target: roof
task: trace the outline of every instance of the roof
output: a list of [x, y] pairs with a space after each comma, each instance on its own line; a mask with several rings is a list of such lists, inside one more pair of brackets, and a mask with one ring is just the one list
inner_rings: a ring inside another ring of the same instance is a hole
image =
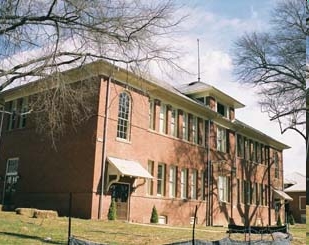
[[293, 185], [289, 187], [284, 190], [286, 192], [305, 192], [306, 190], [306, 176], [302, 174], [297, 172], [294, 172], [289, 174], [284, 177], [284, 183], [287, 184], [291, 184]]
[[277, 148], [286, 149], [292, 148], [291, 147], [274, 139], [266, 134], [257, 129], [253, 128], [253, 127], [237, 119], [234, 119], [233, 121], [238, 127], [244, 131], [250, 131], [255, 133], [263, 137], [266, 142], [271, 145]]
[[[256, 129], [238, 120], [231, 121], [222, 117], [207, 106], [202, 104], [195, 99], [188, 96], [196, 93], [209, 94], [219, 98], [223, 98], [231, 104], [235, 103], [238, 108], [245, 106], [228, 95], [208, 84], [201, 82], [194, 82], [187, 84], [183, 84], [176, 87], [167, 82], [150, 77], [145, 74], [141, 77], [119, 66], [114, 65], [104, 60], [98, 60], [91, 63], [87, 63], [81, 67], [73, 68], [62, 72], [67, 76], [66, 80], [72, 82], [71, 79], [82, 79], [82, 74], [86, 74], [86, 78], [89, 74], [109, 76], [111, 71], [114, 71], [115, 79], [119, 79], [119, 81], [130, 81], [132, 84], [135, 78], [135, 86], [141, 86], [142, 81], [151, 86], [151, 88], [143, 85], [144, 89], [147, 87], [148, 91], [155, 94], [166, 97], [169, 92], [174, 98], [178, 98], [189, 103], [199, 109], [197, 110], [207, 110], [209, 118], [227, 125], [235, 130], [239, 130], [245, 132], [249, 132], [257, 136], [271, 146], [280, 149], [288, 149], [290, 147], [278, 141]], [[30, 85], [37, 84], [44, 79], [38, 79], [38, 80], [8, 89], [8, 90], [0, 92], [0, 97], [5, 98], [6, 97], [13, 98], [23, 90], [30, 87]], [[159, 91], [164, 91], [164, 93], [159, 93]]]
[[180, 85], [181, 86], [176, 87], [180, 92], [186, 95], [194, 95], [198, 94], [202, 96], [213, 96], [226, 103], [235, 107], [233, 108], [243, 108], [245, 105], [220, 90], [210, 85], [200, 81], [197, 81], [189, 83]]
[[273, 189], [273, 190], [275, 194], [275, 196], [280, 197], [278, 198], [291, 201], [294, 199], [291, 197], [283, 191], [275, 189]]

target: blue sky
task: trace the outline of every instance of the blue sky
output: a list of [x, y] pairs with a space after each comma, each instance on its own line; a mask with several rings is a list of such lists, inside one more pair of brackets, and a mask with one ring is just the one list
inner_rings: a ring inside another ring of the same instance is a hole
[[268, 30], [271, 11], [277, 0], [235, 0], [231, 1], [221, 0], [200, 0], [184, 1], [182, 0], [178, 2], [184, 4], [183, 8], [176, 14], [188, 14], [189, 16], [181, 26], [183, 30], [174, 37], [174, 45], [181, 50], [182, 54], [179, 64], [187, 70], [190, 74], [185, 74], [177, 72], [168, 74], [173, 78], [166, 78], [164, 74], [157, 71], [155, 75], [162, 79], [166, 80], [170, 79], [171, 83], [184, 83], [193, 81], [197, 79], [197, 38], [200, 42], [201, 80], [218, 88], [246, 105], [245, 109], [240, 109], [236, 111], [236, 117], [242, 121], [248, 124], [293, 148], [284, 151], [284, 169], [285, 173], [296, 171], [301, 173], [305, 173], [305, 141], [296, 133], [290, 131], [281, 136], [279, 125], [275, 122], [270, 122], [267, 113], [262, 113], [258, 102], [257, 89], [247, 85], [240, 84], [237, 80], [233, 73], [234, 68], [232, 63], [231, 52], [233, 42], [240, 36], [247, 32], [260, 32]]

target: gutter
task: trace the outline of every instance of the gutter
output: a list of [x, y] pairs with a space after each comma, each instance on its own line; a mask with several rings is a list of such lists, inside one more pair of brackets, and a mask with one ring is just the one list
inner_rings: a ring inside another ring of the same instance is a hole
[[[106, 157], [106, 151], [107, 133], [108, 127], [109, 109], [110, 105], [109, 102], [110, 90], [111, 76], [109, 76], [106, 86], [106, 92], [105, 109], [104, 120], [103, 137], [102, 148], [101, 177], [100, 195], [99, 200], [98, 219], [102, 219], [103, 205], [104, 186], [105, 178]], [[101, 83], [102, 85], [102, 81], [101, 79]]]

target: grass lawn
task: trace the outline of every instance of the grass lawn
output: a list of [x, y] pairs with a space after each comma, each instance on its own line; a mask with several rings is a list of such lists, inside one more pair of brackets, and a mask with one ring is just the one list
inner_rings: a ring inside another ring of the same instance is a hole
[[[78, 238], [89, 240], [100, 243], [117, 244], [150, 244], [157, 245], [174, 242], [188, 240], [192, 238], [192, 227], [172, 227], [156, 225], [148, 225], [134, 224], [117, 221], [100, 221], [92, 220], [72, 219], [72, 234]], [[67, 244], [68, 222], [68, 218], [62, 217], [54, 219], [45, 219], [31, 218], [24, 215], [18, 215], [13, 212], [0, 212], [0, 244], [10, 244], [14, 245], [29, 244]], [[220, 227], [211, 227], [197, 226], [195, 234], [196, 239], [207, 240], [218, 240], [227, 236], [226, 232], [226, 228]], [[306, 225], [296, 225], [290, 228], [294, 238], [291, 244], [306, 244]], [[233, 234], [231, 238], [243, 240], [244, 235], [237, 235]]]

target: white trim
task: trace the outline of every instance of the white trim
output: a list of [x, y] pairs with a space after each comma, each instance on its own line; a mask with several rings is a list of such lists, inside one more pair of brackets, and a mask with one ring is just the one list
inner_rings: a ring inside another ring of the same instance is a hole
[[[306, 196], [299, 196], [299, 210], [303, 211], [306, 210]], [[302, 204], [301, 199], [305, 199], [305, 206], [303, 210], [301, 207], [301, 202]]]

